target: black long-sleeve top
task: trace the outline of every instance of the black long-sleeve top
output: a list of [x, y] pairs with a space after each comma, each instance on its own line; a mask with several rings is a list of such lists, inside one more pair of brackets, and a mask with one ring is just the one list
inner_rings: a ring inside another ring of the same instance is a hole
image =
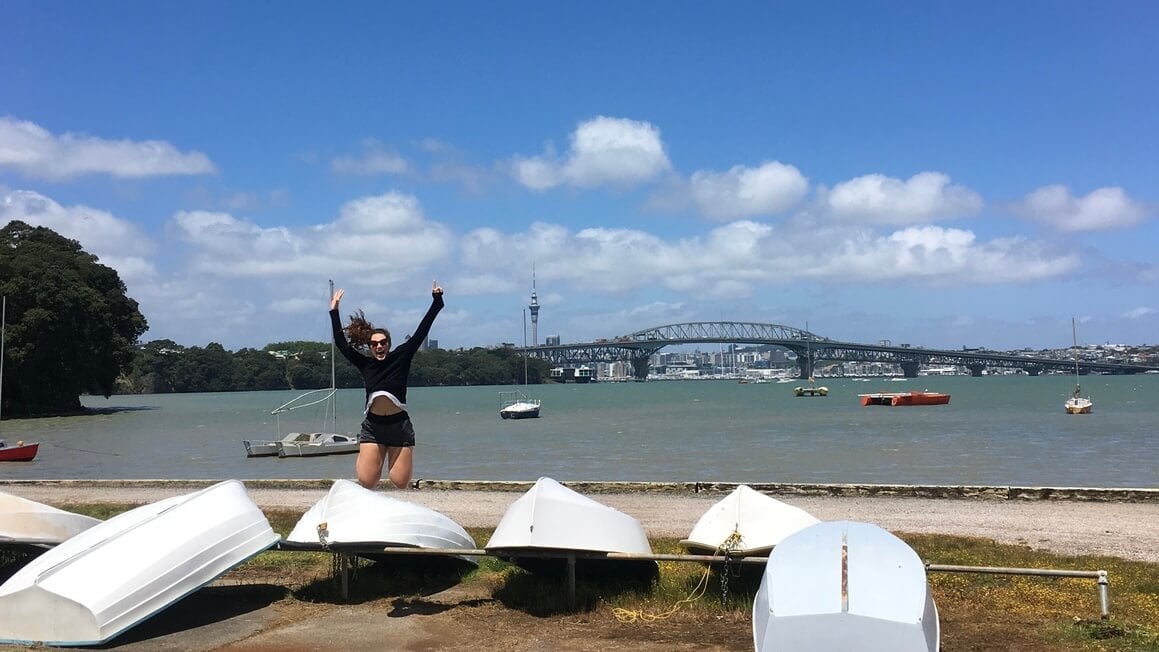
[[345, 335], [337, 309], [329, 311], [332, 323], [333, 336], [336, 347], [362, 374], [368, 399], [375, 391], [387, 391], [405, 407], [406, 402], [407, 382], [412, 361], [415, 354], [426, 339], [435, 318], [444, 305], [442, 294], [432, 294], [432, 303], [416, 330], [409, 339], [391, 350], [382, 361], [364, 355], [351, 347]]

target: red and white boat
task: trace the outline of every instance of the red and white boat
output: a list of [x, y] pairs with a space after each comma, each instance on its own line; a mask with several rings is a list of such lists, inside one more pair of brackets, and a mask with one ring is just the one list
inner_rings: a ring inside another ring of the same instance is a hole
[[3, 440], [0, 440], [0, 461], [32, 461], [35, 457], [38, 451], [39, 443], [32, 443], [26, 444], [20, 440], [15, 446], [8, 446], [4, 444]]
[[949, 404], [950, 394], [924, 391], [913, 391], [911, 392], [890, 392], [863, 394], [858, 395], [862, 406], [878, 405], [895, 406], [941, 405]]

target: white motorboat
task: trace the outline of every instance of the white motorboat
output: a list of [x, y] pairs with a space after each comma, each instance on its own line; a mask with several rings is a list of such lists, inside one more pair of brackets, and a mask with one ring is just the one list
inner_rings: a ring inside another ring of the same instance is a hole
[[531, 399], [521, 392], [516, 391], [500, 392], [500, 406], [499, 413], [502, 419], [515, 419], [536, 418], [540, 416], [541, 401], [537, 399]]
[[790, 535], [772, 550], [754, 602], [752, 624], [756, 652], [787, 650], [886, 652], [936, 652], [940, 646], [940, 624], [922, 560], [905, 542], [874, 524], [847, 521], [821, 522]]
[[327, 455], [359, 453], [359, 443], [356, 437], [342, 434], [313, 432], [315, 433], [293, 433], [299, 436], [289, 441], [284, 439], [279, 442], [278, 456], [282, 458], [289, 457], [309, 457]]
[[745, 485], [741, 485], [704, 512], [687, 537], [679, 543], [692, 554], [712, 554], [722, 551], [741, 556], [767, 556], [771, 549], [787, 537], [802, 529], [818, 523], [818, 519], [798, 507], [792, 506]]
[[229, 480], [190, 494], [176, 496], [130, 510], [80, 532], [28, 563], [0, 586], [0, 642], [41, 643], [48, 645], [95, 645], [111, 639], [275, 544], [279, 538], [239, 481]]
[[[529, 570], [556, 573], [566, 566], [563, 556], [552, 558], [537, 558], [536, 553], [556, 553], [579, 552], [584, 554], [577, 558], [577, 565], [595, 569], [591, 553], [619, 553], [652, 555], [651, 547], [642, 525], [633, 517], [578, 493], [547, 477], [542, 477], [528, 491], [509, 506], [485, 548], [489, 554], [513, 561]], [[657, 567], [653, 561], [599, 559], [603, 568], [612, 563], [622, 564], [616, 568], [627, 573], [637, 572], [654, 573]]]
[[[331, 548], [338, 550], [352, 547], [362, 556], [368, 548], [393, 546], [404, 547], [455, 549], [475, 549], [475, 541], [459, 524], [441, 513], [429, 508], [367, 489], [350, 480], [341, 479], [334, 482], [327, 495], [305, 512], [282, 544], [287, 548], [320, 549]], [[475, 564], [474, 557], [460, 556], [458, 557]]]
[[70, 512], [4, 492], [0, 492], [0, 546], [26, 547], [24, 546], [49, 547], [60, 543], [102, 522], [98, 519]]

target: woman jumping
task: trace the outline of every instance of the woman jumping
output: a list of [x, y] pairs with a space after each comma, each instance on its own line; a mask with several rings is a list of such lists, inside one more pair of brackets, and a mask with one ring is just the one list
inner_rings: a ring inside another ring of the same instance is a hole
[[[432, 303], [413, 335], [391, 351], [391, 334], [384, 328], [375, 328], [366, 319], [361, 310], [351, 316], [349, 325], [343, 330], [339, 315], [339, 303], [345, 292], [338, 288], [331, 300], [329, 310], [336, 348], [362, 373], [366, 391], [366, 410], [359, 437], [359, 452], [355, 467], [358, 482], [367, 489], [373, 489], [381, 479], [384, 462], [386, 463], [390, 480], [397, 488], [408, 488], [413, 472], [413, 448], [415, 444], [415, 432], [406, 409], [407, 382], [413, 357], [427, 337], [436, 315], [444, 306], [442, 288], [435, 282], [432, 288]], [[364, 356], [350, 345], [369, 348], [370, 357]]]

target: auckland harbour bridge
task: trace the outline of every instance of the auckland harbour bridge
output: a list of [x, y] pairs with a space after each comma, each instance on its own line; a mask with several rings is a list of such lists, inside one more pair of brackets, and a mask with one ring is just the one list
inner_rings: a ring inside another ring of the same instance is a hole
[[[1076, 362], [1072, 359], [1040, 358], [977, 350], [939, 350], [905, 345], [869, 344], [835, 341], [804, 330], [777, 324], [716, 321], [674, 324], [645, 329], [625, 336], [580, 343], [529, 346], [522, 349], [526, 354], [563, 366], [599, 362], [630, 361], [637, 379], [646, 379], [650, 357], [666, 346], [690, 344], [742, 344], [758, 346], [774, 345], [790, 350], [797, 356], [799, 376], [802, 380], [810, 376], [817, 360], [892, 364], [900, 366], [905, 377], [916, 377], [921, 365], [947, 365], [964, 366], [975, 376], [981, 376], [985, 368], [1018, 368], [1033, 376], [1049, 370], [1074, 371]], [[1079, 373], [1134, 374], [1159, 369], [1140, 365], [1084, 361], [1079, 360]]]

